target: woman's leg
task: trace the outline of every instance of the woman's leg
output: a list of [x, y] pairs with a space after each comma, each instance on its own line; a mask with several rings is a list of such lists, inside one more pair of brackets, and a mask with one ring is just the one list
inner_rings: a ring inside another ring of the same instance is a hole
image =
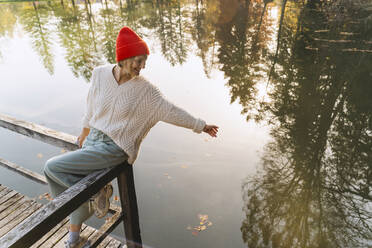
[[[127, 154], [113, 142], [102, 142], [95, 140], [88, 140], [88, 145], [84, 145], [82, 149], [66, 153], [52, 158], [47, 161], [45, 165], [44, 172], [50, 185], [53, 196], [53, 198], [83, 178], [87, 175], [95, 171], [114, 166], [123, 162], [128, 158]], [[88, 202], [83, 204], [70, 215], [70, 222], [72, 229], [80, 228], [81, 224], [93, 214]]]

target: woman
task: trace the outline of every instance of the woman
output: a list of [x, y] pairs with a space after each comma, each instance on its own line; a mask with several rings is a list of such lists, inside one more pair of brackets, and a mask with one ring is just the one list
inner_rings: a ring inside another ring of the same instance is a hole
[[[127, 160], [128, 164], [133, 164], [138, 154], [140, 144], [149, 131], [158, 121], [162, 121], [190, 129], [197, 133], [205, 132], [213, 137], [217, 137], [218, 127], [214, 125], [206, 125], [205, 121], [195, 118], [187, 112], [165, 99], [158, 88], [139, 75], [145, 65], [149, 50], [146, 44], [134, 31], [127, 27], [123, 27], [120, 31], [116, 43], [116, 65], [107, 65], [98, 67], [93, 70], [90, 88], [87, 99], [87, 110], [83, 120], [83, 129], [77, 141], [81, 149], [60, 155], [52, 158], [47, 161], [44, 169], [44, 173], [50, 186], [53, 198], [80, 180], [91, 172], [120, 164]], [[98, 217], [102, 217], [106, 214], [109, 207], [109, 199], [112, 194], [112, 185], [107, 185], [95, 196], [93, 201], [86, 202], [71, 214], [70, 219], [69, 237], [65, 243], [65, 247], [73, 247], [81, 242], [79, 236], [82, 223], [95, 213]]]

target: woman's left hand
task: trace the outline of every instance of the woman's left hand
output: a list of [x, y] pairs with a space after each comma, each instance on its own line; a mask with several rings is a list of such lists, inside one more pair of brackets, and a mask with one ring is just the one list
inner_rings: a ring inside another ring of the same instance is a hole
[[204, 129], [202, 130], [207, 133], [211, 136], [213, 137], [217, 137], [217, 135], [216, 135], [218, 131], [218, 128], [220, 127], [213, 125], [205, 125]]

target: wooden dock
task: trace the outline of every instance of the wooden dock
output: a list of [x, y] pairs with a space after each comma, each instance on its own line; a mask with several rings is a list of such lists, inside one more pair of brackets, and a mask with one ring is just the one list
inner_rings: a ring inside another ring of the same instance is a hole
[[[21, 194], [2, 185], [0, 185], [0, 238], [2, 237], [25, 219], [42, 207], [43, 205]], [[30, 247], [34, 248], [39, 247], [45, 248], [54, 247], [64, 247], [64, 241], [66, 240], [68, 231], [68, 219], [66, 218]], [[96, 247], [105, 248], [110, 248], [127, 247], [121, 245], [121, 242], [110, 236], [106, 236], [105, 239]], [[87, 225], [83, 224], [81, 234], [84, 240], [90, 240], [99, 235], [98, 230]], [[79, 245], [83, 247], [84, 243]]]

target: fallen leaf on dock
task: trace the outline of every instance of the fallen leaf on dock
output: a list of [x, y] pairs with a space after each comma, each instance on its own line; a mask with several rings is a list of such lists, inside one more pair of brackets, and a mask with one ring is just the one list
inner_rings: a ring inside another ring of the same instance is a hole
[[44, 198], [47, 200], [52, 201], [50, 200], [54, 200], [53, 199], [49, 193], [45, 193], [43, 194], [38, 197], [40, 200]]

